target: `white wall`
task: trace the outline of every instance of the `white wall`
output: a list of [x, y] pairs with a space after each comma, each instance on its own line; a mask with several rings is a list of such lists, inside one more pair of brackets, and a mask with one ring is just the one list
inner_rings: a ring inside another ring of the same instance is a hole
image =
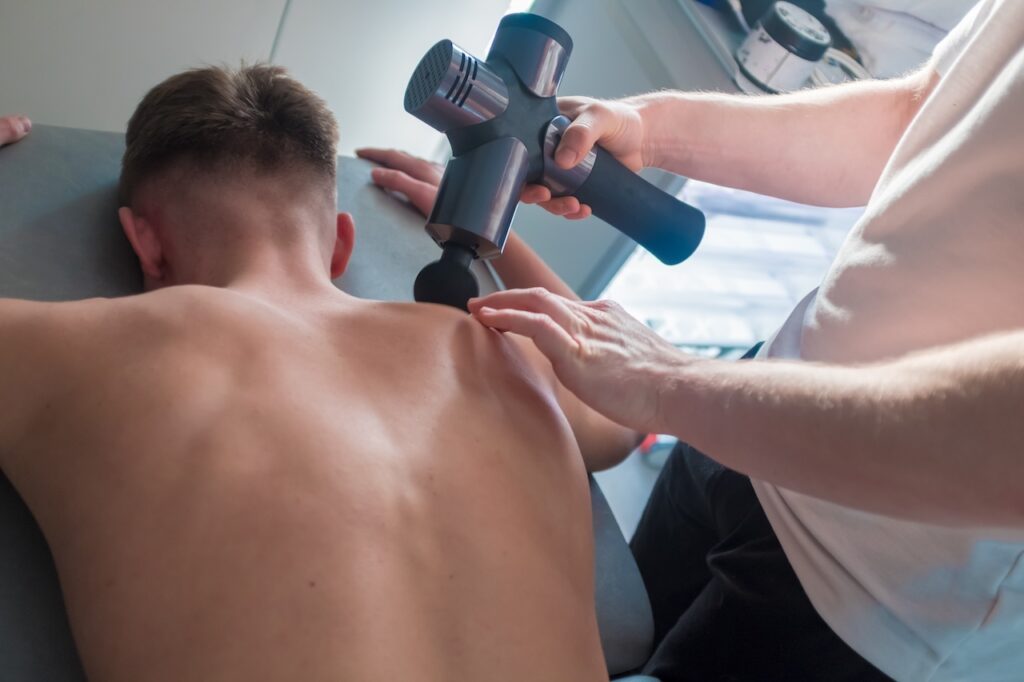
[[441, 137], [403, 111], [402, 98], [405, 86], [421, 55], [438, 39], [451, 38], [468, 49], [482, 53], [510, 0], [291, 0], [243, 0], [0, 0], [0, 113], [26, 113], [39, 123], [117, 131], [123, 131], [134, 107], [147, 90], [162, 79], [185, 68], [208, 63], [229, 63], [270, 59], [279, 25], [281, 29], [275, 61], [292, 69], [299, 79], [322, 94], [339, 117], [342, 133], [342, 154], [364, 144], [400, 146], [422, 154], [436, 153]]
[[131, 112], [144, 93], [163, 78], [196, 64], [267, 59], [286, 0], [237, 0], [218, 2], [195, 0], [0, 0], [0, 110], [27, 114], [40, 123], [115, 131], [123, 131]]
[[414, 0], [373, 0], [369, 2], [318, 0], [294, 0], [284, 25], [275, 61], [290, 68], [298, 78], [325, 97], [336, 113], [341, 127], [341, 152], [346, 153], [361, 145], [396, 146], [421, 155], [434, 155], [442, 142], [442, 136], [405, 112], [403, 106], [404, 92], [410, 76], [424, 53], [438, 40], [449, 38], [469, 51], [483, 56], [499, 20], [509, 5], [509, 0], [457, 0], [453, 2]]

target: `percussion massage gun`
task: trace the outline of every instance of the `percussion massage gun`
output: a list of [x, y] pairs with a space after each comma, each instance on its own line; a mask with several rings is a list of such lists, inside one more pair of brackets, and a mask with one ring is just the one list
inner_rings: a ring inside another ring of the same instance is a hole
[[452, 150], [426, 230], [443, 250], [441, 259], [424, 267], [415, 281], [414, 294], [416, 301], [442, 303], [465, 309], [468, 299], [479, 294], [478, 283], [469, 268], [474, 258], [489, 259], [501, 255], [521, 191], [526, 183], [545, 184], [554, 196], [574, 196], [592, 208], [593, 214], [638, 242], [666, 264], [677, 264], [692, 254], [703, 236], [704, 214], [647, 182], [597, 146], [575, 168], [567, 170], [555, 165], [554, 152], [570, 120], [558, 113], [555, 94], [572, 49], [572, 39], [562, 27], [536, 14], [509, 14], [501, 20], [486, 61], [480, 61], [448, 40], [441, 40], [428, 51], [413, 73], [405, 94], [405, 110], [448, 136]]

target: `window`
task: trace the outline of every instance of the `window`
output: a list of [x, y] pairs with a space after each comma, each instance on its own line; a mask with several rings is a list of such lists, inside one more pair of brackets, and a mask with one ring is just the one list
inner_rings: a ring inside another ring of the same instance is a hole
[[694, 256], [678, 266], [664, 266], [647, 251], [637, 248], [601, 295], [613, 299], [672, 343], [707, 355], [736, 357], [758, 341], [768, 338], [782, 323], [799, 300], [818, 285], [847, 234], [864, 209], [829, 209], [809, 206], [689, 180], [679, 196], [704, 211], [708, 220], [704, 240]]

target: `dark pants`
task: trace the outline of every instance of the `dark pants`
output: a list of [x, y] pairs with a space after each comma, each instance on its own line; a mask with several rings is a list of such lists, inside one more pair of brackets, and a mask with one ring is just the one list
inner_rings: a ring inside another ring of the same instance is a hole
[[854, 682], [889, 679], [847, 646], [821, 619], [806, 596], [767, 519], [748, 478], [718, 464], [682, 442], [671, 455], [654, 488], [631, 545], [650, 597], [655, 621], [655, 652], [643, 671], [664, 681], [719, 681]]

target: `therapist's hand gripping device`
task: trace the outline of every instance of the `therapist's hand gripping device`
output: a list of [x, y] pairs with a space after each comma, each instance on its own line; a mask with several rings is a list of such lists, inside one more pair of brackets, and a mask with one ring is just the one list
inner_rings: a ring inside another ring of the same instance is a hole
[[448, 40], [439, 41], [422, 57], [405, 92], [405, 110], [448, 136], [454, 156], [447, 165], [426, 230], [443, 250], [441, 259], [426, 266], [416, 278], [414, 294], [416, 301], [442, 303], [465, 309], [468, 299], [479, 294], [478, 284], [469, 269], [473, 259], [492, 259], [502, 253], [521, 191], [527, 182], [546, 185], [554, 196], [572, 195], [591, 207], [594, 214], [638, 242], [666, 264], [676, 264], [693, 254], [704, 233], [704, 213], [650, 184], [597, 146], [576, 166], [568, 171], [554, 164], [554, 152], [570, 120], [558, 113], [555, 95], [572, 49], [572, 39], [560, 26], [540, 16], [526, 13], [506, 15], [499, 24], [486, 62], [477, 59]]

